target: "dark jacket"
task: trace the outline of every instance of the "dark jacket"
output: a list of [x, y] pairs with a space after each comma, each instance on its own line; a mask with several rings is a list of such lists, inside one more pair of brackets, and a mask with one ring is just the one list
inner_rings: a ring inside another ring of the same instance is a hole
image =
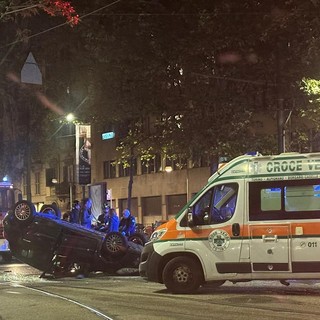
[[129, 236], [135, 233], [136, 221], [134, 216], [131, 215], [127, 218], [122, 218], [120, 222], [119, 231], [123, 233], [127, 236]]
[[70, 220], [68, 220], [72, 223], [80, 223], [80, 210], [76, 208], [73, 208], [70, 213]]
[[86, 208], [83, 208], [81, 211], [80, 217], [81, 225], [82, 225], [88, 228], [91, 228], [91, 210]]

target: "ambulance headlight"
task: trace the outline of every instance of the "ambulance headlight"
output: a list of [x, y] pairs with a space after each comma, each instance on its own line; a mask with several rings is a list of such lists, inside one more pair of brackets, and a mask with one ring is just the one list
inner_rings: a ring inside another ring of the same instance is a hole
[[161, 229], [154, 231], [151, 236], [150, 239], [150, 241], [155, 241], [161, 239], [161, 238], [167, 231], [167, 229]]

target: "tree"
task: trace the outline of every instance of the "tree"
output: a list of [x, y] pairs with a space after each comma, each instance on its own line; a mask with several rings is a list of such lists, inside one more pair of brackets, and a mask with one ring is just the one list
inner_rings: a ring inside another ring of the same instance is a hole
[[44, 144], [44, 132], [46, 128], [43, 124], [44, 119], [48, 116], [47, 111], [41, 107], [39, 101], [33, 97], [34, 92], [27, 89], [20, 85], [19, 77], [15, 75], [19, 73], [30, 49], [30, 41], [32, 34], [38, 26], [36, 21], [46, 21], [43, 17], [43, 11], [52, 16], [62, 16], [68, 25], [74, 26], [79, 22], [79, 18], [72, 6], [70, 2], [60, 0], [56, 1], [51, 0], [25, 1], [13, 0], [15, 1], [0, 1], [0, 26], [2, 30], [2, 37], [0, 41], [0, 62], [1, 70], [0, 75], [1, 109], [3, 124], [2, 132], [1, 136], [3, 137], [0, 146], [0, 176], [7, 174], [14, 179], [21, 178], [21, 174], [25, 168], [26, 151], [29, 146], [29, 142], [25, 138], [31, 136], [36, 136], [38, 139], [32, 139], [31, 152], [35, 158], [38, 153], [39, 147]]
[[[116, 2], [114, 6], [107, 6], [103, 0], [90, 1], [80, 1], [76, 3], [85, 16], [75, 29], [55, 29], [49, 37], [40, 37], [41, 53], [47, 63], [48, 95], [61, 105], [68, 105], [75, 109], [87, 97], [86, 103], [77, 110], [81, 118], [104, 128], [111, 126], [118, 129], [119, 161], [130, 163], [131, 155], [142, 156], [146, 161], [160, 151], [170, 158], [197, 159], [205, 156], [210, 162], [222, 155], [234, 156], [250, 150], [258, 150], [263, 153], [277, 153], [277, 135], [261, 136], [251, 131], [257, 113], [273, 116], [280, 115], [286, 119], [289, 114], [298, 117], [302, 114], [299, 110], [311, 111], [306, 95], [300, 88], [301, 79], [305, 78], [315, 78], [317, 74], [319, 43], [317, 35], [319, 31], [318, 2], [293, 0], [284, 2], [247, 0], [243, 1], [232, 0], [227, 2], [216, 1], [166, 0]], [[307, 151], [306, 128], [301, 125], [299, 143], [290, 143], [291, 151]], [[52, 51], [52, 38], [57, 49]], [[146, 119], [152, 123], [149, 127]], [[284, 123], [279, 123], [280, 130]]]

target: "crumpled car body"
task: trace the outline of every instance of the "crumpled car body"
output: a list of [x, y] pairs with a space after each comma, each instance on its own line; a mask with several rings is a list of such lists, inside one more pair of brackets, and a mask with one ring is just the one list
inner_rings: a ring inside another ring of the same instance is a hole
[[35, 268], [40, 270], [45, 274], [51, 274], [57, 276], [65, 276], [75, 272], [83, 274], [88, 274], [93, 271], [100, 271], [109, 273], [113, 273], [122, 268], [138, 268], [142, 247], [136, 243], [128, 242], [126, 238], [119, 233], [115, 232], [107, 234], [62, 220], [52, 213], [38, 213], [30, 202], [23, 200], [15, 205], [13, 209], [9, 211], [4, 220], [4, 230], [5, 236], [9, 243], [12, 254], [19, 260]]

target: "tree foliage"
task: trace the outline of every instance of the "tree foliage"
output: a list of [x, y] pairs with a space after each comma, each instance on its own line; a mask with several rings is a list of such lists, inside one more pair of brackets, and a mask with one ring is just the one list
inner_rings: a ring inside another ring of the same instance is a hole
[[[32, 25], [33, 29], [23, 21], [19, 38], [26, 38], [25, 48], [34, 48], [39, 58], [45, 62], [46, 75], [45, 92], [49, 98], [66, 111], [76, 111], [79, 118], [92, 123], [103, 130], [116, 128], [119, 150], [119, 161], [127, 161], [133, 154], [148, 159], [160, 152], [171, 158], [197, 159], [202, 156], [211, 160], [222, 154], [234, 156], [250, 150], [258, 150], [263, 153], [277, 153], [277, 133], [262, 135], [252, 130], [259, 113], [276, 121], [280, 110], [286, 118], [291, 114], [291, 119], [313, 118], [314, 126], [318, 125], [317, 110], [309, 101], [308, 90], [301, 90], [303, 79], [317, 79], [319, 72], [319, 19], [317, 12], [320, 6], [319, 1], [260, 1], [252, 0], [208, 1], [176, 0], [118, 1], [108, 4], [101, 0], [86, 1], [74, 0], [73, 4], [80, 17], [79, 22], [74, 28], [54, 28], [52, 21], [41, 17], [41, 24], [52, 29], [49, 33], [29, 39], [30, 31], [40, 27], [36, 24]], [[309, 145], [307, 133], [311, 125], [307, 122], [295, 120], [292, 130], [295, 135], [288, 145], [289, 151], [306, 151]], [[0, 7], [4, 13], [4, 1], [0, 1]], [[8, 29], [8, 36], [16, 34]], [[10, 42], [9, 36], [3, 42]]]
[[[172, 157], [182, 155], [188, 158], [195, 158], [202, 156], [215, 157], [220, 154], [236, 155], [255, 148], [264, 153], [274, 153], [277, 149], [276, 131], [272, 136], [261, 136], [249, 130], [255, 120], [255, 114], [262, 113], [275, 118], [282, 100], [286, 117], [291, 111], [294, 117], [301, 116], [301, 110], [311, 110], [306, 97], [300, 89], [299, 83], [303, 77], [315, 75], [319, 44], [315, 36], [319, 31], [319, 20], [316, 14], [319, 3], [312, 1], [288, 1], [281, 3], [274, 1], [265, 2], [249, 0], [240, 2], [235, 0], [226, 3], [219, 1], [164, 1], [155, 1], [127, 1], [116, 6], [86, 23], [91, 28], [86, 31], [81, 25], [78, 30], [94, 64], [94, 108], [91, 116], [103, 123], [118, 124], [120, 128], [127, 127], [127, 134], [120, 135], [119, 144], [122, 156], [129, 157], [133, 146], [140, 155], [162, 151]], [[305, 141], [306, 125], [301, 125], [300, 131], [301, 141]], [[145, 122], [147, 115], [152, 115], [150, 130]], [[299, 144], [299, 151], [306, 150], [307, 143]], [[293, 143], [289, 148], [296, 148]]]
[[[8, 175], [14, 179], [20, 178], [26, 166], [26, 155], [28, 148], [34, 159], [38, 159], [41, 152], [47, 144], [46, 130], [50, 128], [50, 122], [46, 121], [49, 115], [48, 110], [43, 107], [39, 100], [42, 89], [20, 83], [20, 78], [19, 74], [29, 52], [35, 48], [32, 44], [33, 35], [39, 32], [39, 22], [43, 23], [43, 29], [50, 26], [48, 15], [62, 17], [66, 24], [74, 26], [78, 23], [78, 17], [70, 2], [47, 0], [32, 0], [26, 1], [12, 0], [10, 1], [0, 1], [0, 26], [2, 36], [0, 40], [0, 84], [1, 102], [0, 106], [2, 123], [1, 130], [0, 157], [0, 176]], [[36, 59], [43, 72], [42, 61]]]

